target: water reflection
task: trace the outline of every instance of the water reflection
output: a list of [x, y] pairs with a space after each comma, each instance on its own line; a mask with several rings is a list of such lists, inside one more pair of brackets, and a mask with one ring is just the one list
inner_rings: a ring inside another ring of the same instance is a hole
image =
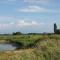
[[18, 47], [14, 46], [12, 45], [14, 44], [2, 43], [0, 45], [0, 51], [12, 50], [14, 50]]

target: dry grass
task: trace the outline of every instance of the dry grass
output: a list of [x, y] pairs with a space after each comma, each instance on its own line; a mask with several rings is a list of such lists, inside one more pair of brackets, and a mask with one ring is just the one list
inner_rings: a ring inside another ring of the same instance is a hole
[[[53, 36], [51, 35], [51, 36], [47, 36], [47, 35], [42, 36], [40, 35], [40, 36], [38, 35], [38, 36], [30, 36], [29, 38], [25, 36], [24, 38], [21, 38], [21, 39], [26, 39], [26, 41], [24, 40], [24, 42], [25, 42], [30, 39], [30, 40], [37, 39], [37, 40], [40, 39], [36, 44], [36, 47], [32, 49], [32, 48], [29, 48], [29, 49], [20, 49], [20, 50], [16, 50], [16, 51], [6, 51], [6, 52], [2, 52], [0, 53], [0, 60], [60, 60], [60, 38], [59, 37], [60, 37], [60, 35], [58, 35], [57, 36], [55, 35], [55, 36], [54, 35]], [[15, 39], [15, 37], [14, 38]], [[12, 38], [11, 38], [12, 39]], [[19, 38], [20, 39], [20, 38]], [[41, 40], [42, 39], [42, 40]], [[19, 41], [20, 41], [20, 40]]]

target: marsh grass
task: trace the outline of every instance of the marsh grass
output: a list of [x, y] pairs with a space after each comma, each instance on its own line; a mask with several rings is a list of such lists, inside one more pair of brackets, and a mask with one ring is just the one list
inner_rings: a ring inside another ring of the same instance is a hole
[[[26, 48], [13, 51], [0, 52], [0, 60], [60, 60], [60, 35], [25, 35], [27, 36], [23, 35], [24, 36], [20, 35], [18, 36], [0, 36], [0, 42], [2, 38], [2, 40], [7, 40], [9, 40], [7, 41], [11, 40], [15, 42], [19, 42], [23, 44], [24, 47], [28, 47], [27, 46], [30, 48]], [[29, 47], [31, 46], [34, 46], [34, 48]]]

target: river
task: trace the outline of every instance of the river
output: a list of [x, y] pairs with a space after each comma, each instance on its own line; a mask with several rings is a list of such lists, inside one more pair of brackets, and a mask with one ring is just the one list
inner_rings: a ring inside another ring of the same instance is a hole
[[1, 43], [0, 46], [0, 51], [5, 51], [10, 50], [14, 50], [18, 47], [11, 44], [5, 43]]

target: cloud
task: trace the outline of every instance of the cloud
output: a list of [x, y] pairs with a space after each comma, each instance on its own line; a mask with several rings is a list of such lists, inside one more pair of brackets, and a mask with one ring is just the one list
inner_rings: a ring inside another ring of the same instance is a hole
[[7, 16], [0, 16], [0, 20], [3, 19], [1, 20], [6, 19], [13, 19], [13, 17]]
[[15, 17], [7, 16], [0, 16], [0, 23], [7, 23], [13, 21], [11, 20], [16, 20], [16, 18]]
[[24, 21], [18, 21], [16, 24], [16, 25], [21, 27], [32, 26], [37, 26], [41, 24], [35, 21], [28, 22], [23, 20]]
[[0, 0], [0, 3], [7, 3], [7, 4], [11, 3], [15, 3], [17, 1], [15, 0]]
[[[1, 32], [0, 33], [1, 33], [5, 32], [3, 33], [7, 32], [5, 33], [10, 32], [16, 31], [29, 32], [39, 32], [44, 31], [44, 28], [46, 31], [46, 28], [48, 31], [49, 27], [49, 22], [48, 24], [44, 24], [46, 23], [42, 21], [41, 22], [37, 20], [24, 19], [20, 19], [16, 18], [16, 20], [13, 20], [14, 17], [4, 16], [0, 16], [0, 19], [4, 19], [3, 20], [0, 20], [0, 30]], [[9, 20], [11, 21], [6, 22], [8, 20]], [[2, 21], [3, 21], [2, 24], [1, 21]], [[47, 28], [45, 27], [47, 26]], [[51, 27], [51, 26], [50, 25], [50, 27]], [[40, 29], [40, 30], [39, 31], [39, 29]], [[6, 19], [7, 19], [7, 20], [6, 20]], [[5, 21], [5, 22], [4, 22], [4, 21]]]
[[0, 0], [1, 2], [4, 1], [11, 1], [12, 2], [17, 0]]
[[47, 10], [47, 9], [37, 6], [29, 6], [25, 8], [21, 8], [16, 11], [20, 12], [46, 12]]
[[[19, 26], [17, 25], [22, 26], [28, 26], [35, 25], [39, 25], [39, 23], [38, 22], [33, 20], [31, 22], [30, 19], [19, 19], [15, 17], [5, 16], [0, 16], [0, 24], [3, 23], [2, 25], [15, 25]], [[13, 23], [12, 21], [13, 19]], [[28, 20], [29, 20], [29, 21], [28, 22]]]
[[15, 0], [6, 0], [12, 2], [17, 1]]
[[50, 0], [24, 0], [24, 2], [31, 3], [31, 4], [36, 3], [46, 3]]
[[28, 21], [21, 20], [19, 21], [7, 23], [0, 23], [0, 29], [10, 29], [13, 28], [11, 29], [18, 27], [16, 28], [20, 28], [31, 27], [38, 27], [43, 25], [45, 24], [41, 22], [31, 21], [30, 22]]
[[31, 13], [47, 13], [45, 12], [54, 13], [60, 13], [60, 11], [51, 9], [44, 8], [36, 5], [32, 5], [30, 6], [25, 7], [21, 8], [18, 8], [17, 11], [18, 12]]
[[20, 19], [12, 17], [6, 16], [0, 16], [0, 30], [5, 31], [10, 31], [17, 30], [15, 31], [22, 29], [20, 30], [25, 29], [32, 29], [41, 28], [46, 24], [43, 22], [39, 22], [35, 20], [25, 19]]

